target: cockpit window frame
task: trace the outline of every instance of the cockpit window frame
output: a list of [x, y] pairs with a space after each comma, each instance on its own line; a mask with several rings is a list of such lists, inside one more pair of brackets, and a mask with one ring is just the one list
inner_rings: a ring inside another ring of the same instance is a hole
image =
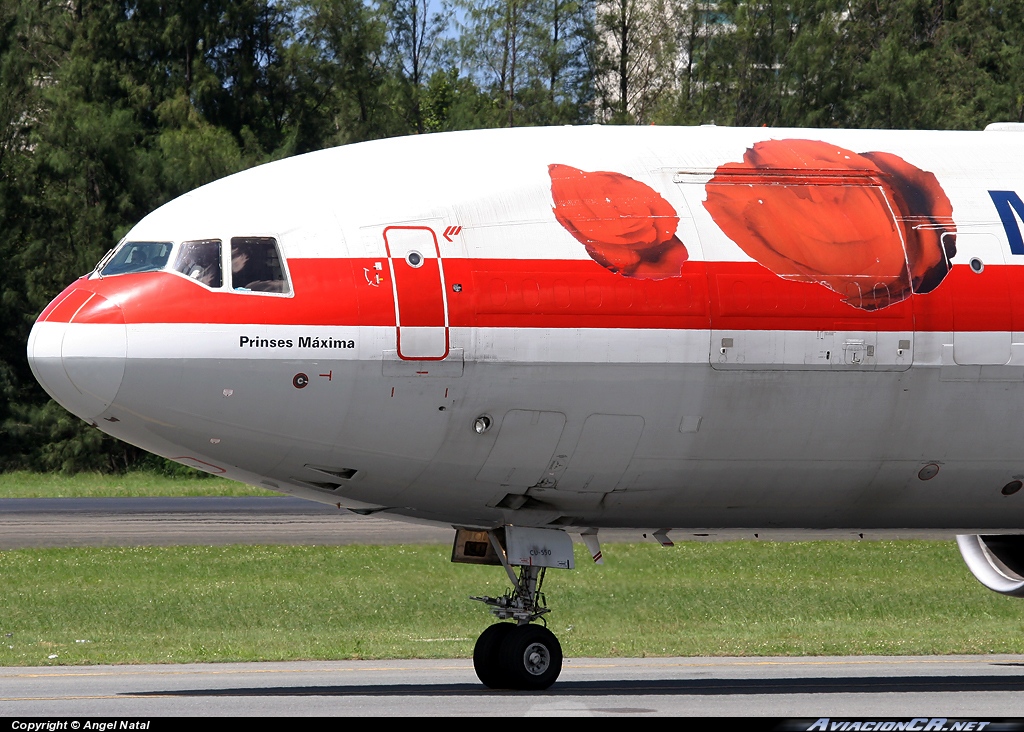
[[[175, 253], [176, 244], [169, 240], [130, 240], [125, 236], [119, 243], [105, 254], [89, 274], [90, 277], [94, 276], [98, 278], [131, 274], [141, 274], [165, 271], [171, 260], [171, 255]], [[167, 253], [161, 266], [150, 268], [145, 266], [141, 269], [134, 269], [112, 272], [105, 271], [124, 249], [137, 246], [153, 246], [168, 247]]]
[[[211, 292], [226, 292], [226, 280], [224, 276], [225, 252], [224, 239], [220, 237], [210, 237], [181, 239], [175, 243], [174, 258], [168, 262], [168, 266], [164, 271], [181, 277], [192, 283], [196, 284]], [[218, 248], [219, 282], [216, 286], [208, 284], [184, 271], [177, 269], [179, 258], [186, 244], [200, 244], [203, 243], [216, 243]]]
[[[228, 291], [234, 294], [284, 297], [290, 298], [295, 296], [295, 290], [291, 279], [288, 259], [285, 255], [280, 236], [273, 234], [246, 234], [230, 236], [226, 248], [225, 286]], [[243, 288], [235, 289], [234, 284], [234, 274], [232, 264], [232, 249], [236, 240], [268, 240], [272, 242], [275, 248], [284, 283], [286, 290], [282, 292], [259, 290], [252, 290]]]

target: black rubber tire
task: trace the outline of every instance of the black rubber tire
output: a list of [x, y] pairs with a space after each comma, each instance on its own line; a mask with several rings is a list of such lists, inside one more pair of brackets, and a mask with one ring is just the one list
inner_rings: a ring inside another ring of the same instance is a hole
[[474, 667], [480, 681], [486, 686], [493, 689], [511, 688], [509, 679], [501, 664], [501, 649], [504, 641], [516, 627], [513, 623], [501, 622], [489, 626], [479, 637], [475, 645], [473, 657]]
[[514, 627], [513, 631], [504, 638], [500, 653], [500, 664], [505, 673], [512, 688], [524, 690], [543, 690], [549, 688], [557, 679], [561, 670], [563, 657], [560, 645], [554, 634], [545, 627], [537, 625], [523, 625]]

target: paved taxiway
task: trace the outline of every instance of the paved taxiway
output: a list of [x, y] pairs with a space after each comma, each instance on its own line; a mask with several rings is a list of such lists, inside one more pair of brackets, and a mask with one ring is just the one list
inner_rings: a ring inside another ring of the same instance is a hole
[[489, 691], [477, 682], [470, 661], [371, 661], [91, 667], [0, 668], [0, 716], [137, 717], [179, 715], [271, 716], [276, 715], [467, 715], [518, 716], [725, 715], [799, 718], [838, 717], [1024, 717], [1024, 658], [1012, 656], [878, 658], [568, 659], [559, 682], [545, 693]]

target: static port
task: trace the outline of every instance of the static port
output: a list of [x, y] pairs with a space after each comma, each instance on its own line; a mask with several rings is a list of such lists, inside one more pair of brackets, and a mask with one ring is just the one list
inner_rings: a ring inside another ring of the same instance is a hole
[[926, 481], [932, 479], [939, 473], [939, 466], [934, 463], [930, 463], [921, 468], [918, 474], [919, 480]]
[[490, 416], [486, 415], [481, 415], [474, 420], [474, 429], [477, 434], [482, 434], [489, 430], [492, 424], [492, 420]]
[[1015, 480], [1006, 484], [1001, 490], [1002, 494], [1007, 496], [1012, 495], [1019, 491], [1024, 485], [1021, 480]]

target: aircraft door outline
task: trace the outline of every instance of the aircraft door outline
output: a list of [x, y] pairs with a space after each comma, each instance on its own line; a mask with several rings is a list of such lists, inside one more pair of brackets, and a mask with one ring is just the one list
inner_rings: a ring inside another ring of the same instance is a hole
[[446, 358], [450, 350], [450, 329], [444, 266], [436, 233], [430, 226], [385, 226], [383, 235], [391, 278], [395, 309], [397, 349], [399, 359], [440, 361]]

